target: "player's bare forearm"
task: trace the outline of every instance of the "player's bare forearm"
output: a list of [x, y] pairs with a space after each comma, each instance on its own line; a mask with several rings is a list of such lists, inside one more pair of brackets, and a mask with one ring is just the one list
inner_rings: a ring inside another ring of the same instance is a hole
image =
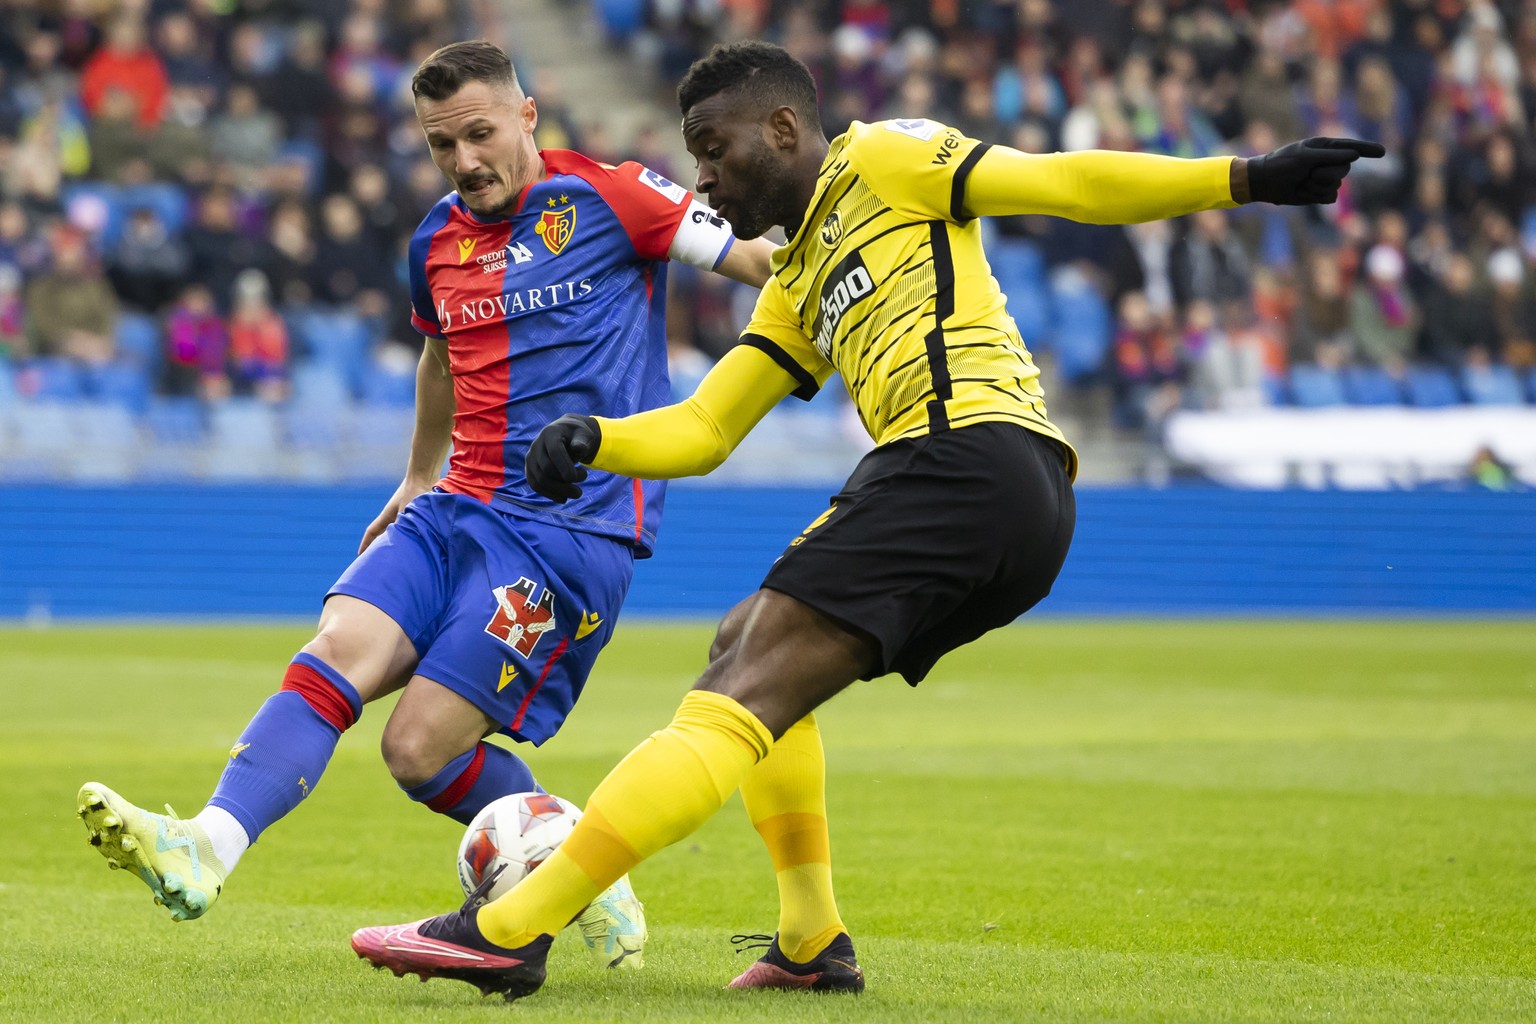
[[1094, 151], [1030, 155], [1007, 147], [993, 146], [979, 159], [965, 183], [965, 212], [971, 216], [1038, 214], [1059, 216], [1084, 223], [1121, 224], [1177, 217], [1203, 209], [1236, 207], [1234, 161], [1228, 157], [1188, 159], [1141, 153]]
[[417, 372], [415, 410], [415, 423], [405, 476], [406, 481], [422, 485], [423, 491], [437, 481], [451, 446], [455, 402], [452, 377], [449, 368], [446, 341], [427, 337]]
[[764, 238], [746, 240], [736, 239], [714, 272], [760, 289], [771, 276], [771, 258], [778, 245]]

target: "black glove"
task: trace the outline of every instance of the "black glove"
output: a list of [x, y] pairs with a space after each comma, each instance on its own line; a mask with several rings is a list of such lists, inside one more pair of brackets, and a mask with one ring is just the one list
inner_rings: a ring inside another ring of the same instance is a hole
[[1387, 152], [1380, 143], [1344, 138], [1314, 137], [1302, 141], [1294, 142], [1264, 155], [1247, 159], [1249, 192], [1251, 201], [1285, 205], [1330, 204], [1336, 201], [1339, 188], [1352, 163], [1360, 157], [1380, 158]]
[[586, 479], [589, 471], [579, 463], [589, 462], [597, 453], [601, 438], [599, 424], [591, 416], [567, 414], [546, 425], [530, 445], [525, 460], [525, 476], [535, 491], [560, 503], [582, 496], [582, 490], [577, 484]]

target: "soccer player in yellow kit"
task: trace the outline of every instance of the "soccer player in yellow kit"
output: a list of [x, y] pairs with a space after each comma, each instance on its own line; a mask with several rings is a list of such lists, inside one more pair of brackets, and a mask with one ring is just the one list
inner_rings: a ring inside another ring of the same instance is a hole
[[766, 951], [731, 987], [861, 991], [865, 982], [833, 895], [821, 741], [812, 711], [853, 682], [897, 671], [915, 686], [943, 654], [1017, 618], [1050, 592], [1074, 532], [1076, 455], [1048, 416], [1035, 367], [987, 265], [976, 216], [1046, 213], [1094, 223], [1130, 223], [1259, 201], [1293, 204], [1332, 202], [1353, 160], [1385, 153], [1377, 143], [1313, 138], [1256, 158], [1184, 159], [1109, 152], [1032, 155], [980, 142], [929, 119], [856, 123], [829, 144], [820, 128], [814, 84], [804, 66], [779, 47], [751, 41], [718, 48], [693, 66], [679, 89], [685, 142], [698, 163], [697, 188], [742, 239], [783, 224], [789, 232], [740, 344], [722, 359], [686, 402], [614, 420], [567, 414], [546, 427], [528, 451], [528, 479], [550, 498], [576, 498], [587, 468], [652, 480], [707, 473], [785, 396], [809, 397], [835, 372], [840, 373], [875, 443], [826, 512], [793, 539], [756, 592], [726, 615], [712, 647], [708, 667], [668, 725], [635, 748], [595, 790], [575, 831], [552, 857], [500, 900], [423, 921], [357, 931], [352, 947], [377, 966], [463, 980], [514, 999], [539, 987], [551, 938], [605, 886], [645, 858], [696, 830], [737, 788], [774, 862], [782, 907], [777, 933], [761, 939]]

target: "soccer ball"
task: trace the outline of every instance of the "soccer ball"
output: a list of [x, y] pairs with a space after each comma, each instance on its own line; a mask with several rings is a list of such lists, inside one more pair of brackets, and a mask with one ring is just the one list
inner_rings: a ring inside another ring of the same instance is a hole
[[483, 881], [500, 867], [504, 868], [492, 887], [478, 898], [475, 905], [482, 905], [508, 892], [523, 878], [551, 855], [571, 832], [581, 816], [580, 808], [562, 798], [546, 793], [526, 792], [499, 797], [480, 811], [467, 828], [458, 851], [457, 868], [460, 881], [466, 895], [472, 897]]

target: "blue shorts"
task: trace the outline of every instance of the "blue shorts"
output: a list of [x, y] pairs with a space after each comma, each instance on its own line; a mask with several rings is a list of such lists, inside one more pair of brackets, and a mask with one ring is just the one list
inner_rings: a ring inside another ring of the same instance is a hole
[[469, 700], [517, 740], [540, 744], [556, 733], [579, 697], [596, 657], [611, 636], [633, 573], [633, 548], [615, 540], [520, 519], [467, 497], [434, 490], [415, 499], [371, 546], [350, 565], [326, 595], [344, 594], [376, 605], [400, 625], [415, 647], [421, 661], [415, 671]]

